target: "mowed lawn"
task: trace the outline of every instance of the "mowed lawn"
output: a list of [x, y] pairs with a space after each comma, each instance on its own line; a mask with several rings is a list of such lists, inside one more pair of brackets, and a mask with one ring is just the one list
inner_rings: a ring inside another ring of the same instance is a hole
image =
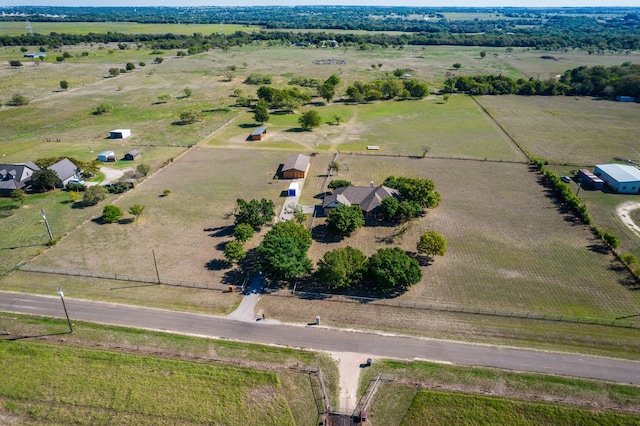
[[[489, 159], [503, 161], [526, 161], [525, 157], [500, 129], [486, 115], [471, 98], [464, 96], [455, 96], [446, 104], [439, 98], [432, 96], [426, 99], [406, 101], [384, 101], [360, 105], [336, 103], [318, 107], [301, 108], [300, 113], [310, 110], [316, 110], [322, 117], [322, 124], [311, 131], [302, 130], [298, 122], [299, 114], [272, 114], [267, 124], [267, 138], [261, 141], [248, 141], [249, 134], [257, 127], [252, 113], [243, 114], [207, 139], [208, 145], [250, 148], [256, 147], [315, 151], [366, 152], [368, 146], [378, 146], [377, 153], [421, 157], [427, 152], [428, 156]], [[341, 116], [341, 124], [335, 125], [334, 115]]]
[[11, 421], [20, 419], [39, 424], [192, 424], [197, 423], [233, 425], [237, 424], [288, 425], [295, 424], [285, 391], [276, 373], [207, 363], [189, 362], [89, 349], [63, 347], [15, 341], [0, 345], [0, 366], [4, 372], [0, 387], [0, 418]]

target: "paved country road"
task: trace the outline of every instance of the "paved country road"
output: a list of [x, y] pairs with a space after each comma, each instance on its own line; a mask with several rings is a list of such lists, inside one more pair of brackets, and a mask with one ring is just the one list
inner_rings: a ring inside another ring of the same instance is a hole
[[[363, 357], [370, 356], [406, 359], [419, 359], [465, 365], [493, 367], [512, 370], [572, 376], [640, 385], [640, 362], [573, 354], [530, 350], [496, 346], [471, 344], [440, 340], [352, 331], [321, 327], [239, 321], [222, 317], [76, 299], [64, 298], [71, 319], [122, 326], [142, 328], [186, 334], [324, 351], [362, 353]], [[59, 297], [5, 292], [0, 292], [0, 311], [56, 317], [65, 317]]]

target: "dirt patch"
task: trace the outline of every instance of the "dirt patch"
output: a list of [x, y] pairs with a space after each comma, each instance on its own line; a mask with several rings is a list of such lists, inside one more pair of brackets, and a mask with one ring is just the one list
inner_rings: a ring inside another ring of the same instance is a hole
[[362, 366], [366, 362], [367, 356], [362, 354], [343, 352], [333, 352], [329, 354], [338, 362], [339, 374], [340, 377], [339, 382], [340, 389], [339, 402], [339, 411], [346, 414], [350, 414], [355, 408], [358, 401], [357, 397], [360, 373]]
[[640, 209], [640, 202], [625, 202], [617, 207], [616, 213], [622, 222], [630, 229], [640, 236], [640, 226], [634, 222], [631, 213], [635, 210]]

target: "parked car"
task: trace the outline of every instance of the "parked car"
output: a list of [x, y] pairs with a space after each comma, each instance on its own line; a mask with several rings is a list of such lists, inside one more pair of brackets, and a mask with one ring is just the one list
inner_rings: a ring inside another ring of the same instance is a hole
[[85, 185], [85, 181], [81, 179], [72, 179], [68, 181], [68, 184], [77, 185]]
[[571, 181], [571, 178], [568, 176], [561, 176], [560, 178], [563, 182], [568, 183], [572, 182]]

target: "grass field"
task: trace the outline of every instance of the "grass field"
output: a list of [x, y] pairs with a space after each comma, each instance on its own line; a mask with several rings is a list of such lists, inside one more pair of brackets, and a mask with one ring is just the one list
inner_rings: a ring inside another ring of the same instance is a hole
[[451, 366], [418, 361], [408, 362], [389, 360], [377, 360], [370, 368], [364, 371], [360, 381], [360, 391], [364, 392], [366, 385], [379, 374], [392, 375], [396, 381], [383, 384], [374, 397], [373, 405], [368, 414], [373, 424], [389, 425], [412, 424], [510, 424], [608, 424], [635, 424], [639, 419], [638, 403], [640, 387], [614, 384], [604, 382], [472, 367]]

